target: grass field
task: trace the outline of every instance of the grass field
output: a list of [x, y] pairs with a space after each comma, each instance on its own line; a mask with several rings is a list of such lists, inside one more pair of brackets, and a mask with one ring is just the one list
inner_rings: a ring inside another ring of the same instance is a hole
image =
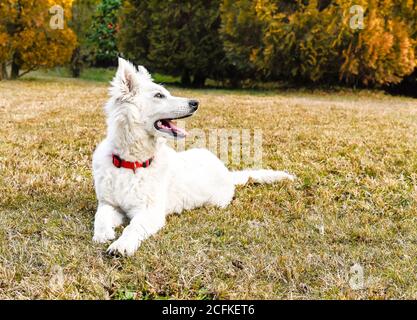
[[[29, 73], [23, 77], [26, 80], [40, 80], [53, 81], [57, 78], [66, 78], [67, 80], [71, 80], [72, 76], [69, 69], [66, 67], [56, 67], [52, 69], [42, 69], [35, 71]], [[111, 81], [116, 71], [116, 68], [84, 68], [81, 73], [79, 79], [86, 81], [103, 82], [107, 83]], [[154, 81], [158, 83], [171, 84], [177, 84], [180, 82], [180, 78], [156, 73], [152, 74]]]
[[[0, 242], [0, 299], [10, 298], [161, 299], [169, 298], [218, 299], [276, 299], [417, 298], [417, 155], [417, 101], [370, 92], [260, 92], [207, 90], [191, 91], [175, 89], [175, 94], [199, 98], [202, 104], [199, 114], [187, 121], [187, 128], [261, 128], [263, 132], [263, 166], [287, 170], [299, 176], [297, 182], [239, 187], [233, 204], [226, 209], [202, 208], [171, 217], [163, 230], [143, 243], [133, 258], [116, 258], [105, 255], [106, 246], [92, 244], [92, 227], [96, 204], [91, 175], [91, 154], [106, 132], [102, 108], [107, 92], [106, 84], [87, 81], [49, 79], [0, 83]], [[363, 271], [363, 286], [352, 286], [351, 267], [357, 263]]]

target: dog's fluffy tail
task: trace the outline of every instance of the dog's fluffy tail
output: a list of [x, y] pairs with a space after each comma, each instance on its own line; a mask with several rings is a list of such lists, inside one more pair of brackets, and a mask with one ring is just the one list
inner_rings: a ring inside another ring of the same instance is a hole
[[294, 176], [283, 171], [279, 171], [260, 169], [262, 170], [254, 170], [232, 171], [230, 172], [232, 176], [233, 182], [236, 185], [241, 185], [246, 184], [250, 177], [254, 182], [261, 183], [271, 183], [282, 180], [287, 179], [292, 181], [296, 179]]

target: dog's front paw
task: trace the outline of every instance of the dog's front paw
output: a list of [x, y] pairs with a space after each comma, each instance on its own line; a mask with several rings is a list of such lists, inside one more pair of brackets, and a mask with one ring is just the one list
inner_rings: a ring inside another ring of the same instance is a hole
[[123, 236], [111, 244], [107, 250], [107, 253], [113, 255], [131, 256], [135, 253], [141, 243], [138, 241], [132, 241], [131, 239], [123, 238]]
[[93, 242], [100, 243], [104, 243], [114, 239], [115, 238], [115, 234], [114, 230], [110, 229], [112, 230], [103, 231], [99, 232], [95, 232], [93, 238]]

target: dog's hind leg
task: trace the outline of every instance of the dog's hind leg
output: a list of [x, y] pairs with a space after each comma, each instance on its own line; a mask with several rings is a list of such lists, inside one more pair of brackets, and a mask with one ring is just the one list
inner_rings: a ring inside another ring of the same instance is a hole
[[123, 215], [119, 212], [112, 206], [107, 204], [99, 203], [99, 205], [95, 216], [94, 227], [94, 232], [93, 241], [98, 243], [102, 243], [106, 242], [115, 238], [115, 234], [114, 229], [115, 228], [123, 223]]
[[219, 187], [210, 199], [209, 203], [216, 206], [220, 208], [224, 208], [228, 206], [231, 202], [233, 199], [235, 191], [235, 187], [233, 184], [229, 183], [225, 183], [224, 185], [220, 186]]

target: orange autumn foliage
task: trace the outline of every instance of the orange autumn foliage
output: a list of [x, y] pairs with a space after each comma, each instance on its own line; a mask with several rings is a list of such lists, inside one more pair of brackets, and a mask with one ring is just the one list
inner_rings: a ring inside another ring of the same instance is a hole
[[[77, 42], [74, 32], [67, 26], [66, 22], [70, 20], [72, 0], [3, 0], [0, 4], [0, 63], [12, 63], [12, 78], [21, 75], [20, 71], [26, 72], [43, 67], [48, 68], [67, 63], [70, 59]], [[58, 12], [50, 12], [50, 9], [58, 4], [63, 10], [63, 20], [62, 29], [51, 27], [51, 21]]]
[[[238, 0], [234, 1], [224, 0], [222, 8], [222, 35], [228, 57], [234, 62], [241, 64], [247, 61], [246, 66], [270, 79], [291, 80], [297, 82], [317, 82], [359, 84], [370, 86], [397, 83], [412, 72], [417, 67], [417, 0], [310, 0], [306, 1], [260, 0]], [[352, 28], [352, 20], [356, 17], [351, 8], [361, 6], [363, 13], [363, 28]], [[241, 32], [249, 29], [252, 32]]]

